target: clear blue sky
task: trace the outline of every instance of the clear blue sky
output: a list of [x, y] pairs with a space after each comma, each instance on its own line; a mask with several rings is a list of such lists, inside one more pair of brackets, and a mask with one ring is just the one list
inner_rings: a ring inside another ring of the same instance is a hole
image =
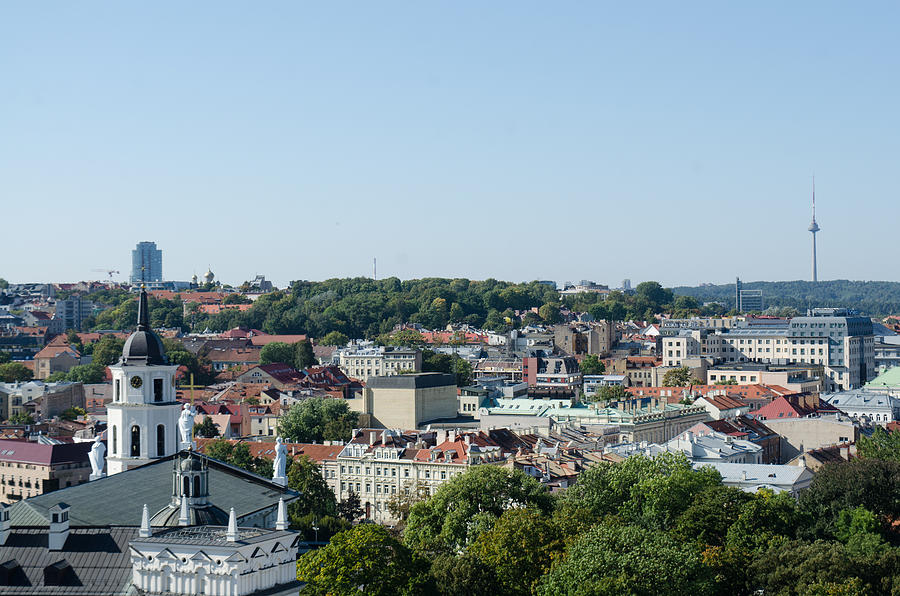
[[101, 278], [92, 268], [117, 268], [126, 276], [135, 242], [154, 239], [163, 251], [166, 278], [186, 279], [210, 266], [220, 279], [236, 284], [260, 272], [276, 282], [371, 274], [372, 258], [377, 256], [379, 277], [465, 276], [471, 278], [593, 280], [616, 285], [624, 277], [670, 284], [809, 278], [811, 178], [816, 175], [820, 279], [897, 279], [897, 166], [900, 161], [900, 4], [893, 2], [320, 2], [7, 2], [0, 5], [0, 275], [14, 282]]

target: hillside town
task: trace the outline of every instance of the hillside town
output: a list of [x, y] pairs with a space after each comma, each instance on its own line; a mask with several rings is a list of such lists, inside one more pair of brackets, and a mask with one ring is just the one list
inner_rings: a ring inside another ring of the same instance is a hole
[[[267, 312], [286, 294], [260, 276], [237, 287], [222, 285], [209, 270], [202, 281], [164, 282], [142, 250], [157, 250], [143, 242], [136, 247], [131, 282], [3, 284], [0, 299], [0, 558], [4, 559], [0, 583], [18, 593], [31, 593], [23, 587], [89, 584], [115, 594], [133, 584], [147, 592], [243, 594], [259, 589], [294, 591], [304, 584], [303, 557], [294, 576], [297, 556], [327, 552], [351, 528], [374, 524], [414, 548], [432, 548], [423, 511], [484, 474], [502, 474], [568, 506], [568, 501], [607, 474], [652, 462], [715, 480], [715, 486], [797, 507], [836, 466], [869, 462], [900, 437], [900, 339], [895, 318], [873, 318], [851, 309], [821, 305], [787, 316], [740, 310], [740, 294], [733, 308], [686, 301], [651, 281], [614, 290], [589, 280], [561, 287], [538, 281], [540, 305], [528, 306], [527, 290], [505, 284], [485, 322], [455, 301], [447, 324], [431, 328], [417, 317], [353, 338], [338, 329], [272, 329]], [[108, 526], [106, 539], [127, 547], [104, 562], [118, 573], [91, 577], [85, 566], [89, 549], [74, 540]], [[190, 323], [198, 313], [221, 318], [228, 311], [265, 321], [268, 331], [243, 324], [214, 332], [216, 318]], [[154, 556], [192, 561], [174, 569], [150, 563]], [[625, 316], [636, 302], [648, 316], [637, 320]], [[698, 493], [681, 508], [707, 506]], [[220, 555], [232, 563], [226, 571], [210, 561]], [[250, 565], [258, 550], [272, 561]], [[50, 531], [44, 547], [29, 539]], [[524, 303], [513, 310], [506, 295]]]

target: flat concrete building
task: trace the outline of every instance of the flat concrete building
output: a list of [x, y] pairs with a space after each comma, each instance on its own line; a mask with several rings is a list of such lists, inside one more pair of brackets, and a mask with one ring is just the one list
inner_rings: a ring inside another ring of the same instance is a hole
[[372, 426], [386, 428], [413, 429], [428, 421], [456, 417], [458, 408], [457, 390], [455, 376], [448, 374], [431, 372], [390, 376], [370, 377], [360, 400], [355, 400], [354, 409], [371, 416]]

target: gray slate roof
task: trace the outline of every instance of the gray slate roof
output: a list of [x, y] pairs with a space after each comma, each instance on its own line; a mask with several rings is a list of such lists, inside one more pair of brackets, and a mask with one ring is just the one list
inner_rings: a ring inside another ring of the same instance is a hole
[[[10, 506], [10, 518], [12, 527], [33, 526], [49, 526], [49, 509], [61, 501], [70, 505], [69, 519], [71, 528], [82, 526], [140, 526], [142, 506], [146, 503], [151, 515], [169, 505], [172, 491], [172, 463], [173, 455], [136, 468], [94, 481], [23, 500]], [[224, 511], [234, 507], [239, 523], [241, 518], [258, 511], [276, 506], [279, 498], [284, 497], [285, 501], [293, 500], [297, 493], [263, 478], [213, 459], [209, 459], [209, 501]]]
[[[11, 594], [47, 595], [51, 594], [86, 595], [126, 594], [135, 593], [131, 583], [132, 569], [128, 543], [137, 535], [138, 528], [79, 528], [71, 530], [62, 551], [51, 551], [47, 549], [47, 531], [43, 528], [15, 529], [9, 537], [5, 546], [0, 546], [0, 564], [5, 564], [13, 558], [21, 567], [16, 585], [4, 585], [0, 590], [4, 595]], [[44, 584], [44, 569], [63, 560], [71, 566], [75, 576], [70, 583], [75, 585], [56, 586]]]

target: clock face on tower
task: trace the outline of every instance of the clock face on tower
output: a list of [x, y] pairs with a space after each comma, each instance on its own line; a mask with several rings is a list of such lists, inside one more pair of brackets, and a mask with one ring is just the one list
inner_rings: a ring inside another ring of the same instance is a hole
[[140, 388], [142, 385], [142, 381], [141, 377], [137, 376], [133, 376], [130, 381], [131, 386], [135, 388]]

